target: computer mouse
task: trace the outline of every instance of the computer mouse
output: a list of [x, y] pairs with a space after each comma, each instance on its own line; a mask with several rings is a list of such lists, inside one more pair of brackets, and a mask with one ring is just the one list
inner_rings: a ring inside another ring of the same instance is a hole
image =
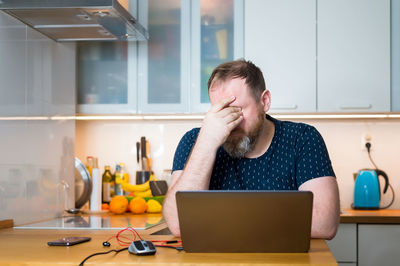
[[141, 240], [136, 240], [131, 243], [128, 249], [129, 252], [136, 255], [153, 255], [156, 253], [156, 249], [154, 245], [151, 241]]

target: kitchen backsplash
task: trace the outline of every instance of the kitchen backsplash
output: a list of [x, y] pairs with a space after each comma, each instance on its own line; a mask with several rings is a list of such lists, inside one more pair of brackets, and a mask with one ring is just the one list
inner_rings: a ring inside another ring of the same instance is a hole
[[[65, 206], [73, 207], [74, 158], [75, 121], [67, 117], [75, 114], [75, 47], [73, 43], [65, 44], [57, 43], [31, 29], [20, 22], [0, 11], [0, 163], [0, 220], [7, 219], [14, 219], [14, 223], [18, 225], [31, 222], [55, 217], [63, 214]], [[69, 189], [62, 184], [70, 185]]]
[[[372, 136], [372, 156], [377, 166], [386, 172], [397, 196], [391, 208], [400, 208], [400, 152], [400, 120], [369, 119], [365, 120], [354, 119], [344, 120], [321, 120], [292, 120], [298, 122], [304, 122], [315, 126], [324, 137], [337, 178], [339, 186], [342, 209], [350, 208], [353, 198], [354, 181], [352, 175], [360, 169], [373, 167], [368, 158], [367, 152], [361, 148], [361, 138], [366, 132]], [[171, 169], [175, 149], [180, 139], [186, 131], [192, 128], [201, 126], [201, 120], [189, 120], [179, 121], [169, 120], [147, 121], [127, 121], [106, 120], [102, 121], [77, 121], [76, 126], [75, 148], [76, 156], [83, 160], [89, 155], [99, 157], [99, 163], [102, 173], [104, 169], [104, 165], [109, 164], [114, 168], [116, 163], [122, 162], [126, 163], [128, 172], [132, 175], [139, 167], [136, 161], [136, 141], [140, 140], [140, 136], [146, 136], [150, 143], [150, 154], [153, 160], [153, 169], [157, 177], [161, 176], [163, 169]], [[390, 202], [392, 192], [388, 191], [382, 198], [382, 205]]]

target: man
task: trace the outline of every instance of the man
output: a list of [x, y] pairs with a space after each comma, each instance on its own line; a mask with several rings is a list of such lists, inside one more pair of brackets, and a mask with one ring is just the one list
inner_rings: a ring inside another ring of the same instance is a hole
[[212, 107], [205, 116], [201, 128], [195, 128], [185, 134], [176, 150], [170, 187], [164, 202], [163, 214], [170, 230], [176, 236], [180, 236], [175, 194], [179, 190], [235, 189], [240, 190], [303, 190], [312, 191], [314, 196], [311, 237], [317, 238], [331, 239], [335, 236], [339, 220], [339, 199], [337, 183], [323, 139], [315, 128], [305, 124], [277, 120], [266, 114], [270, 107], [271, 98], [270, 93], [266, 88], [262, 73], [259, 68], [249, 61], [239, 60], [222, 64], [213, 71], [208, 83], [209, 96]]

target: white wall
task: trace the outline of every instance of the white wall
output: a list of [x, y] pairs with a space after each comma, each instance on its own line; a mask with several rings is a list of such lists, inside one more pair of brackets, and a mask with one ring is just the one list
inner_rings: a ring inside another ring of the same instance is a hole
[[[354, 187], [353, 174], [362, 168], [370, 168], [374, 167], [369, 161], [367, 153], [361, 149], [361, 138], [364, 133], [370, 133], [372, 137], [372, 156], [377, 165], [388, 174], [391, 183], [398, 196], [391, 208], [400, 208], [400, 120], [383, 120], [371, 119], [369, 120], [307, 120], [301, 121], [315, 126], [323, 136], [327, 145], [339, 185], [342, 209], [350, 208], [353, 198], [353, 191]], [[102, 172], [105, 164], [110, 164], [113, 168], [117, 162], [125, 162], [131, 176], [137, 169], [135, 144], [143, 135], [150, 141], [155, 175], [160, 176], [163, 169], [167, 169], [172, 167], [173, 154], [180, 139], [187, 130], [201, 125], [201, 120], [185, 121], [109, 121], [77, 121], [76, 128], [76, 156], [85, 161], [88, 155], [99, 157], [99, 162]], [[382, 203], [384, 204], [390, 201], [392, 193], [388, 192], [383, 196]]]
[[[74, 169], [74, 151], [75, 121], [62, 119], [56, 120], [49, 119], [54, 116], [69, 116], [75, 114], [75, 43], [65, 44], [57, 43], [29, 28], [20, 22], [0, 11], [0, 190], [0, 220], [11, 219], [18, 225], [34, 221], [55, 217], [63, 213], [65, 201], [65, 194], [60, 184], [63, 180], [73, 187]], [[73, 207], [73, 189], [68, 191], [70, 199], [67, 206]]]

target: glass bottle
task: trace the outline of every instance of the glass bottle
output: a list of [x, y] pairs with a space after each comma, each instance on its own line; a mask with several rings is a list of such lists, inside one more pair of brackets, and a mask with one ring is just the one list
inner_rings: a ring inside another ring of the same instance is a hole
[[[121, 172], [122, 182], [129, 183], [129, 175], [126, 169], [126, 167], [125, 163], [120, 163], [121, 168]], [[127, 195], [129, 195], [129, 192], [124, 193]]]
[[87, 162], [86, 166], [89, 173], [92, 178], [93, 161], [93, 156], [87, 156]]
[[121, 170], [123, 181], [124, 182], [130, 183], [129, 182], [129, 175], [126, 169], [126, 167], [125, 163], [120, 163]]
[[111, 186], [112, 180], [113, 178], [110, 170], [110, 166], [106, 165], [108, 166], [105, 166], [105, 170], [102, 176], [102, 203], [109, 203], [111, 200]]
[[125, 194], [122, 192], [124, 192], [122, 188], [123, 177], [121, 171], [121, 167], [118, 163], [118, 165], [116, 165], [115, 180], [115, 195], [121, 195]]

